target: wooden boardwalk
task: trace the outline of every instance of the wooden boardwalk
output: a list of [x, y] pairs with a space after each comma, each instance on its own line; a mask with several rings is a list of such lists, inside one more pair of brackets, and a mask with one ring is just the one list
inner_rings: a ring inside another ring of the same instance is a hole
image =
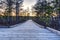
[[48, 29], [41, 28], [35, 24], [32, 20], [29, 20], [24, 23], [22, 24], [19, 24], [13, 28], [3, 28], [1, 29], [0, 27], [0, 40], [60, 40], [60, 36], [56, 34], [51, 32], [52, 31], [46, 30]]

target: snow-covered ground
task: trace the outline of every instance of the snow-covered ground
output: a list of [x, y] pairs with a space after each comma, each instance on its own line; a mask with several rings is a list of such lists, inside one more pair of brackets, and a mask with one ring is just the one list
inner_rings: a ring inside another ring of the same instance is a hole
[[35, 24], [32, 20], [29, 20], [25, 22], [25, 23], [17, 25], [16, 27], [12, 28], [0, 28], [0, 40], [60, 40], [60, 36], [54, 33], [53, 33], [50, 31], [46, 29], [41, 28]]

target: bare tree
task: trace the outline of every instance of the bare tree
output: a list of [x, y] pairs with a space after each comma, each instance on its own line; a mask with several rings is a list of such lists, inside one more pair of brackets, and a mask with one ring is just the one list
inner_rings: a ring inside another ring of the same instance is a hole
[[16, 21], [18, 22], [19, 17], [18, 19], [18, 17], [21, 6], [22, 6], [23, 0], [16, 0]]

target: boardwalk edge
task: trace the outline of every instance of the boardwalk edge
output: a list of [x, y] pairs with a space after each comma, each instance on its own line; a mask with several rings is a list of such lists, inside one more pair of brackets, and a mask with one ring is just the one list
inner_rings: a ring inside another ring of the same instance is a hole
[[59, 35], [60, 37], [60, 31], [47, 27], [47, 29], [54, 33]]
[[44, 26], [40, 25], [37, 23], [33, 21], [31, 22], [33, 22], [38, 26], [42, 28], [44, 28]]

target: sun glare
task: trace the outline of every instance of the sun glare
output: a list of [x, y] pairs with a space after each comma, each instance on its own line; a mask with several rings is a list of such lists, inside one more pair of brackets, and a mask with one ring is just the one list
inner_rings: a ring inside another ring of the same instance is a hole
[[30, 11], [32, 7], [36, 2], [36, 0], [24, 0], [23, 5], [23, 9], [27, 10], [25, 9], [29, 8]]

